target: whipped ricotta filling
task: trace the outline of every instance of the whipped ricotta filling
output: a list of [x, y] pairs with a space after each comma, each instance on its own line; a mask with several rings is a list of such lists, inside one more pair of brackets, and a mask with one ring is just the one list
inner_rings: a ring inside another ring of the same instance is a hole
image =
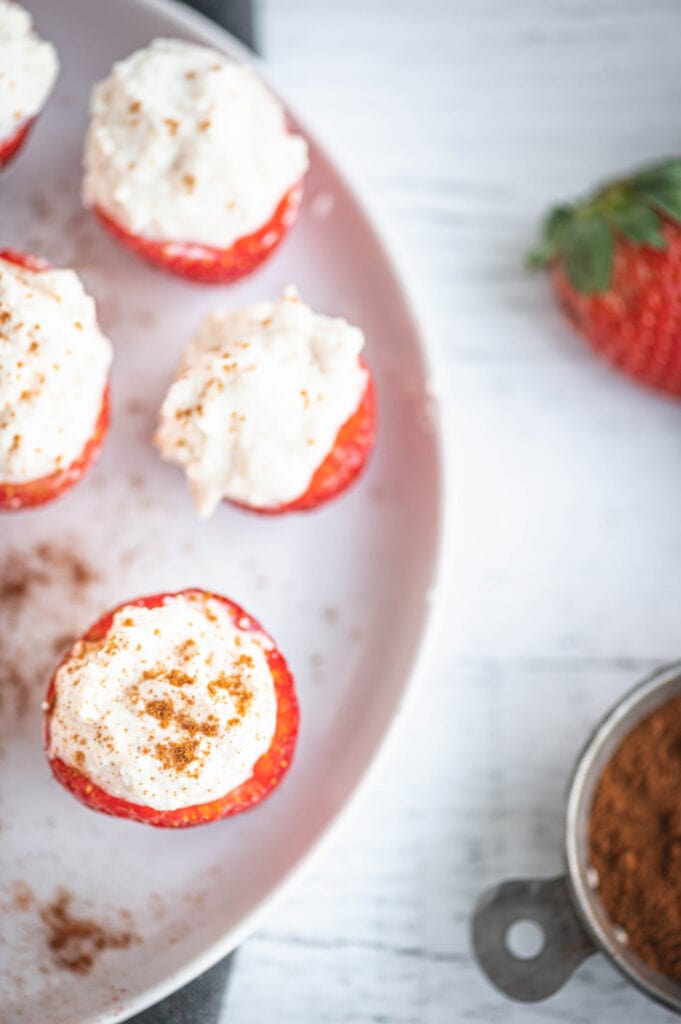
[[49, 757], [58, 757], [78, 770], [111, 795], [159, 810], [173, 810], [220, 798], [251, 777], [256, 760], [269, 749], [276, 729], [277, 702], [273, 678], [266, 657], [272, 643], [262, 634], [244, 631], [234, 624], [226, 606], [214, 597], [198, 592], [167, 597], [161, 606], [150, 609], [129, 604], [118, 611], [106, 636], [95, 643], [78, 642], [56, 675], [56, 701], [50, 721]]
[[41, 39], [32, 29], [32, 18], [28, 11], [12, 0], [0, 0], [0, 142], [11, 136], [23, 122], [37, 114], [44, 104], [52, 88], [58, 72], [59, 64], [56, 51], [52, 44]]
[[0, 258], [0, 482], [25, 483], [67, 468], [78, 458], [94, 432], [100, 413], [112, 358], [112, 346], [98, 327], [94, 300], [86, 293], [78, 276], [71, 270], [30, 271]]
[[288, 131], [284, 110], [252, 70], [209, 48], [179, 40], [159, 39], [115, 65], [109, 77], [95, 87], [91, 99], [91, 120], [85, 147], [83, 197], [86, 206], [97, 206], [131, 233], [156, 240], [194, 243], [224, 248], [268, 223], [285, 194], [303, 177], [308, 165], [306, 140]]
[[343, 320], [317, 314], [301, 301], [292, 286], [275, 303], [263, 302], [244, 309], [215, 313], [207, 317], [197, 335], [185, 351], [176, 376], [163, 402], [155, 441], [164, 459], [184, 467], [199, 516], [209, 517], [224, 497], [257, 508], [274, 508], [303, 496], [315, 472], [330, 452], [340, 429], [358, 408], [367, 385], [367, 372], [358, 359], [365, 341], [362, 331]]

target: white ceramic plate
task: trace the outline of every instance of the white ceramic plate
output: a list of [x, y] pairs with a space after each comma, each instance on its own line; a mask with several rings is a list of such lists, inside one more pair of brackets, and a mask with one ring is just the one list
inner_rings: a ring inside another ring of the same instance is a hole
[[[101, 322], [115, 344], [113, 427], [102, 459], [86, 481], [60, 503], [35, 512], [3, 516], [0, 529], [0, 1001], [5, 1020], [75, 1024], [118, 1021], [145, 1007], [206, 968], [240, 942], [348, 803], [398, 715], [423, 637], [438, 557], [443, 509], [439, 430], [429, 387], [429, 363], [410, 303], [380, 240], [353, 192], [315, 139], [304, 207], [294, 233], [261, 273], [230, 289], [193, 286], [150, 270], [108, 240], [79, 206], [79, 167], [89, 88], [117, 60], [160, 34], [192, 38], [244, 55], [225, 33], [185, 9], [155, 0], [28, 0], [40, 30], [58, 45], [63, 67], [58, 87], [23, 156], [0, 179], [1, 242], [44, 255], [58, 265], [74, 265], [98, 300]], [[164, 832], [94, 814], [79, 805], [51, 779], [42, 757], [39, 707], [44, 685], [66, 636], [84, 629], [103, 609], [140, 594], [190, 586], [213, 588], [237, 599], [273, 633], [296, 675], [303, 713], [296, 763], [281, 789], [260, 808], [237, 819], [180, 833]], [[150, 443], [155, 414], [180, 350], [209, 308], [273, 297], [290, 281], [314, 307], [362, 325], [368, 338], [367, 358], [376, 375], [381, 416], [378, 446], [369, 471], [352, 493], [317, 513], [267, 520], [223, 506], [208, 525], [196, 523], [181, 473], [159, 461]], [[72, 895], [71, 912], [112, 929], [131, 928], [140, 939], [128, 948], [102, 952], [83, 976], [55, 966], [42, 913], [62, 886]], [[77, 571], [74, 558], [93, 570], [92, 580]]]

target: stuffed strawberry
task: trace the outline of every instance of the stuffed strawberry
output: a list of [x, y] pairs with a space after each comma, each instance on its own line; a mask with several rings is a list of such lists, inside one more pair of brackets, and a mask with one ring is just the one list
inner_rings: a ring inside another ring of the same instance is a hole
[[291, 228], [301, 202], [303, 178], [308, 167], [307, 144], [288, 124], [284, 110], [252, 70], [211, 49], [180, 40], [160, 39], [115, 65], [109, 77], [94, 88], [91, 105], [91, 121], [85, 148], [84, 202], [117, 240], [150, 263], [179, 276], [205, 283], [227, 283], [252, 272], [268, 258]]
[[274, 302], [262, 302], [239, 310], [219, 311], [207, 317], [183, 354], [175, 378], [163, 402], [155, 441], [164, 459], [184, 468], [199, 516], [207, 518], [223, 500], [262, 514], [277, 514], [315, 509], [348, 489], [366, 466], [374, 444], [376, 429], [376, 400], [372, 376], [361, 354], [365, 342], [362, 331], [341, 318], [318, 314], [303, 302], [292, 285]]
[[101, 618], [66, 655], [49, 685], [45, 705], [44, 739], [51, 772], [75, 797], [96, 811], [160, 827], [179, 828], [208, 823], [254, 807], [278, 786], [290, 765], [296, 743], [299, 715], [293, 679], [279, 650], [259, 624], [228, 598], [196, 588], [177, 593], [156, 595], [128, 602]]
[[75, 485], [97, 458], [105, 437], [109, 420], [109, 396], [108, 377], [112, 356], [111, 344], [98, 328], [94, 301], [85, 291], [77, 275], [71, 270], [53, 269], [43, 259], [12, 250], [0, 250], [0, 510], [14, 511], [50, 502]]
[[550, 268], [555, 295], [573, 324], [597, 352], [628, 375], [649, 386], [681, 397], [681, 159], [669, 159], [606, 185], [581, 202], [554, 208], [545, 219], [541, 243], [529, 256], [530, 265]]
[[33, 29], [31, 14], [12, 0], [0, 0], [0, 169], [6, 166], [20, 150], [27, 139], [37, 116], [46, 102], [58, 73], [59, 64], [56, 50], [52, 44], [40, 38]]

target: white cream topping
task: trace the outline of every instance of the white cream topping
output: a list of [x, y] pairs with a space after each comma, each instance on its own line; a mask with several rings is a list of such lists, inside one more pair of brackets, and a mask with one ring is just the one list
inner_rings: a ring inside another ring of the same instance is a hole
[[159, 810], [172, 810], [220, 798], [251, 777], [256, 760], [269, 749], [276, 729], [277, 699], [266, 651], [272, 644], [263, 634], [244, 631], [234, 624], [223, 602], [198, 593], [168, 597], [161, 606], [151, 609], [130, 605], [118, 611], [105, 638], [95, 644], [78, 643], [56, 675], [56, 704], [51, 718], [49, 755], [74, 766], [109, 794]]
[[258, 508], [274, 508], [303, 496], [315, 472], [332, 449], [339, 430], [359, 406], [367, 384], [367, 373], [358, 358], [365, 342], [361, 330], [342, 319], [318, 315], [302, 302], [293, 288], [288, 288], [276, 303], [265, 302], [240, 310], [213, 313], [205, 320], [195, 340], [186, 348], [175, 379], [163, 403], [155, 441], [164, 459], [184, 467], [199, 516], [209, 517], [224, 497]]
[[100, 412], [112, 357], [112, 346], [98, 327], [94, 300], [86, 293], [78, 276], [71, 270], [32, 271], [0, 259], [0, 481], [15, 483], [28, 482], [69, 467], [78, 457], [93, 434]]
[[59, 64], [55, 48], [51, 43], [41, 40], [32, 29], [32, 18], [28, 11], [11, 0], [0, 0], [0, 140], [7, 138], [27, 119], [35, 115], [43, 106], [52, 88], [58, 72]]
[[284, 196], [303, 177], [308, 165], [306, 140], [287, 130], [284, 111], [252, 70], [211, 49], [179, 40], [159, 39], [115, 65], [109, 77], [94, 88], [91, 103], [91, 122], [86, 142], [83, 196], [86, 206], [98, 206], [130, 232], [158, 240], [195, 243], [224, 248], [266, 225]]

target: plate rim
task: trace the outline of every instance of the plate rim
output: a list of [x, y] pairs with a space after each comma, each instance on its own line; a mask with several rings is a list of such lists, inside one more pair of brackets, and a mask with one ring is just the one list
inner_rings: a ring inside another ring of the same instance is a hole
[[415, 327], [424, 368], [437, 469], [438, 495], [437, 528], [420, 633], [405, 671], [397, 707], [343, 805], [323, 827], [304, 855], [288, 870], [261, 901], [235, 925], [186, 962], [132, 997], [121, 996], [117, 1006], [87, 1014], [73, 1024], [119, 1024], [168, 997], [216, 964], [245, 941], [303, 877], [351, 817], [393, 749], [403, 725], [424, 682], [444, 604], [443, 599], [451, 561], [448, 556], [452, 531], [451, 512], [451, 482], [447, 456], [449, 409], [445, 397], [448, 374], [443, 349], [436, 336], [416, 274], [412, 271], [402, 243], [397, 241], [383, 214], [379, 214], [352, 170], [352, 160], [340, 144], [330, 142], [313, 118], [299, 114], [296, 102], [290, 102], [287, 88], [281, 89], [267, 62], [251, 51], [219, 24], [177, 0], [128, 0], [132, 4], [193, 29], [245, 63], [255, 68], [328, 158], [341, 181], [357, 205], [378, 246], [383, 261], [397, 281], [408, 313]]

